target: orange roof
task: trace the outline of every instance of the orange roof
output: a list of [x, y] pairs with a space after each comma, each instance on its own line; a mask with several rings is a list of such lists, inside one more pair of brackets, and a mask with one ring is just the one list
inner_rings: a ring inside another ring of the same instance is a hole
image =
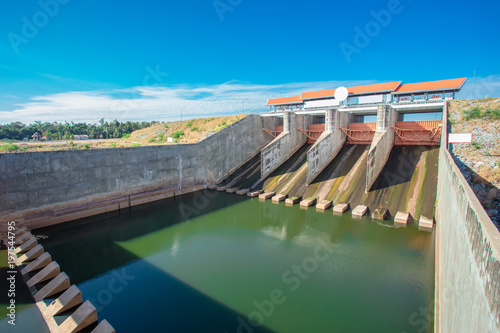
[[[349, 87], [347, 88], [349, 93], [354, 95], [358, 94], [386, 92], [392, 92], [398, 88], [401, 84], [401, 81], [397, 81], [393, 82], [383, 83]], [[334, 97], [335, 89], [328, 89], [330, 90], [325, 90], [310, 92], [302, 93], [302, 99], [305, 100], [310, 99], [323, 98]]]
[[277, 98], [268, 100], [267, 105], [279, 105], [298, 104], [302, 104], [303, 102], [300, 96], [295, 96], [293, 97]]
[[402, 85], [392, 94], [410, 93], [426, 91], [434, 91], [453, 90], [457, 90], [461, 89], [467, 78], [461, 78], [457, 79], [442, 80], [427, 82], [407, 84]]
[[301, 98], [304, 100], [311, 99], [319, 98], [334, 97], [334, 94], [336, 89], [331, 89], [327, 90], [323, 90], [319, 91], [307, 92], [301, 94]]

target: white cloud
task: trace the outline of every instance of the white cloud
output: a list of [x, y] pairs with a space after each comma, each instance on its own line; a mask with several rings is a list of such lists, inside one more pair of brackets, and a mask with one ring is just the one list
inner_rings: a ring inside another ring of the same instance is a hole
[[267, 110], [266, 103], [268, 98], [283, 97], [298, 95], [302, 92], [334, 88], [343, 85], [353, 85], [374, 83], [374, 81], [337, 81], [306, 83], [295, 83], [275, 85], [259, 85], [233, 81], [218, 85], [193, 86], [189, 85], [163, 86], [145, 86], [123, 89], [92, 91], [69, 92], [32, 97], [29, 103], [18, 104], [19, 108], [12, 111], [0, 111], [0, 123], [7, 123], [18, 121], [25, 123], [31, 123], [37, 120], [51, 122], [55, 121], [62, 122], [67, 121], [95, 123], [103, 118], [109, 121], [116, 119], [120, 121], [149, 121], [154, 120], [169, 121], [181, 119], [181, 111], [184, 119], [196, 117], [207, 117], [213, 115], [235, 114], [242, 113], [244, 108], [246, 113], [251, 112], [262, 112]]
[[[120, 121], [149, 121], [153, 120], [170, 121], [181, 119], [181, 111], [184, 119], [196, 117], [207, 117], [213, 115], [241, 114], [244, 108], [246, 113], [253, 112], [262, 112], [267, 110], [265, 105], [268, 98], [283, 97], [298, 95], [302, 92], [335, 88], [341, 86], [350, 86], [377, 83], [373, 79], [364, 81], [340, 81], [314, 82], [266, 85], [251, 84], [233, 81], [218, 85], [204, 85], [144, 86], [125, 89], [103, 90], [70, 92], [31, 97], [29, 102], [22, 104], [17, 104], [18, 108], [12, 111], [0, 111], [0, 123], [7, 123], [18, 121], [25, 123], [31, 123], [37, 120], [51, 122], [55, 121], [62, 122], [67, 121], [95, 123], [104, 118], [109, 121], [116, 119]], [[493, 75], [482, 78], [477, 76], [474, 86], [474, 98], [500, 97], [500, 75]], [[470, 98], [473, 80], [469, 78], [457, 98]]]

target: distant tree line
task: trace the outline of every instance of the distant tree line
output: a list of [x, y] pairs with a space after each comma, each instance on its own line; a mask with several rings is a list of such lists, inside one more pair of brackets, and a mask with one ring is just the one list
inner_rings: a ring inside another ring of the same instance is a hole
[[116, 120], [107, 123], [103, 117], [98, 124], [94, 124], [67, 122], [63, 123], [53, 122], [54, 123], [37, 121], [31, 124], [27, 125], [20, 122], [13, 122], [9, 124], [0, 125], [0, 139], [21, 140], [31, 139], [32, 135], [37, 132], [51, 140], [72, 140], [74, 135], [88, 135], [90, 139], [122, 138], [125, 135], [132, 133], [133, 131], [145, 128], [157, 123], [156, 121], [148, 122], [120, 122]]

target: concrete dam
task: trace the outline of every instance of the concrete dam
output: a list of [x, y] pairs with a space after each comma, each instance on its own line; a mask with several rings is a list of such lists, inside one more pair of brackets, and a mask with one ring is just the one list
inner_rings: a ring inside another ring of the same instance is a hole
[[[498, 332], [500, 328], [500, 240], [498, 233], [465, 181], [447, 149], [447, 105], [436, 103], [425, 107], [424, 112], [442, 112], [442, 119], [437, 121], [404, 121], [403, 115], [416, 110], [385, 104], [363, 111], [347, 112], [337, 109], [305, 114], [291, 110], [263, 115], [250, 115], [196, 144], [81, 151], [62, 151], [0, 155], [1, 217], [2, 234], [6, 234], [8, 221], [16, 221], [17, 226], [49, 234], [65, 222], [132, 209], [164, 199], [192, 193], [196, 202], [196, 194], [211, 189], [232, 193], [235, 202], [249, 201], [248, 195], [278, 202], [285, 201], [290, 206], [280, 214], [287, 216], [297, 215], [296, 206], [312, 206], [321, 211], [325, 219], [334, 214], [357, 215], [384, 221], [384, 225], [396, 228], [417, 225], [419, 229], [435, 234], [435, 275], [433, 306], [428, 315], [433, 317], [433, 330], [437, 332]], [[120, 247], [129, 251], [119, 259], [150, 255], [156, 251], [144, 247], [158, 240], [147, 238], [149, 233], [160, 228], [141, 226], [145, 238], [135, 243], [127, 239], [119, 242]], [[61, 268], [72, 270], [78, 269], [70, 258], [61, 257]], [[69, 282], [61, 273], [56, 276], [67, 285], [58, 291], [69, 290]], [[241, 312], [246, 306], [224, 295]], [[377, 122], [363, 122], [365, 115], [375, 116]], [[249, 228], [255, 228], [251, 220], [241, 217]], [[194, 226], [178, 226], [188, 234]], [[263, 215], [267, 214], [266, 202], [260, 202]], [[203, 282], [192, 280], [192, 285], [202, 288]], [[169, 242], [175, 243], [175, 234], [169, 235]], [[43, 255], [43, 248], [37, 250], [37, 256]], [[106, 271], [100, 266], [97, 276]], [[51, 248], [50, 239], [44, 245]], [[51, 245], [55, 251], [61, 245]], [[223, 208], [213, 207], [214, 213]]]

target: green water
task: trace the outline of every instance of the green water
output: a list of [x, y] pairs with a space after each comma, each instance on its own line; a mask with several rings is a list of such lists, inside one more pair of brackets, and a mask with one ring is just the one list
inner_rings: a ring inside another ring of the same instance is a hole
[[406, 228], [394, 228], [391, 222], [377, 223], [367, 219], [353, 219], [348, 216], [334, 216], [332, 211], [316, 212], [313, 207], [307, 210], [225, 193], [208, 191], [186, 195], [114, 214], [65, 224], [36, 231], [49, 237], [42, 243], [70, 278], [97, 307], [99, 317], [107, 319], [118, 332], [284, 332], [431, 332], [433, 323], [426, 320], [433, 315], [429, 308], [433, 298], [434, 264], [434, 234], [418, 231], [413, 225]]

